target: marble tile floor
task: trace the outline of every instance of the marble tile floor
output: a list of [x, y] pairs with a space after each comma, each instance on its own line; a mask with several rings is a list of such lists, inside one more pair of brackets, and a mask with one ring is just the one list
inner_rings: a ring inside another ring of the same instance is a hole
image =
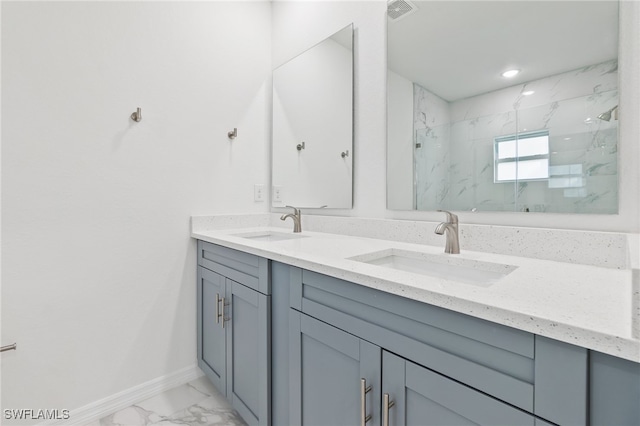
[[186, 425], [190, 426], [203, 425], [245, 426], [247, 425], [228, 403], [224, 397], [215, 389], [204, 376], [191, 382], [176, 387], [103, 418], [85, 426], [163, 426]]

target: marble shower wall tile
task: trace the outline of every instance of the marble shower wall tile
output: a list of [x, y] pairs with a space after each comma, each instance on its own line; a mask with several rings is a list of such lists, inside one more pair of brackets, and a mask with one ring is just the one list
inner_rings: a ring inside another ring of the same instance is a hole
[[449, 110], [450, 106], [448, 102], [434, 94], [420, 85], [414, 83], [414, 130], [437, 127], [451, 122], [451, 119]]
[[[608, 61], [526, 83], [509, 87], [504, 89], [450, 103], [450, 117], [452, 122], [460, 121], [476, 117], [505, 111], [536, 107], [550, 103], [591, 94], [597, 95], [602, 92], [617, 90], [618, 82], [617, 68], [618, 70], [617, 58]], [[521, 93], [532, 90], [536, 92], [530, 96], [525, 96]]]
[[415, 179], [414, 192], [417, 210], [431, 210], [439, 208], [447, 208], [449, 196], [449, 189], [450, 181], [449, 170], [450, 164], [449, 160], [450, 130], [449, 103], [419, 85], [414, 83], [414, 159]]
[[[446, 208], [455, 210], [518, 211], [612, 214], [617, 212], [618, 201], [617, 180], [617, 121], [614, 117], [608, 122], [596, 117], [617, 105], [617, 62], [614, 60], [448, 104], [449, 114], [443, 112], [443, 101], [419, 86], [414, 85], [415, 110], [414, 125], [418, 129], [426, 123], [442, 122], [443, 117], [452, 118], [447, 135], [447, 125], [416, 131], [416, 138], [426, 149], [415, 151], [416, 200], [419, 211]], [[549, 181], [494, 182], [494, 138], [549, 128], [550, 134], [550, 164], [553, 168], [552, 174], [562, 173]], [[562, 170], [577, 165], [581, 171], [566, 175]], [[532, 96], [521, 95], [525, 90], [536, 90]], [[448, 149], [443, 145], [448, 141]]]
[[[518, 111], [518, 125], [520, 133], [529, 130], [550, 129], [550, 152], [551, 180], [542, 182], [529, 182], [517, 199], [519, 209], [528, 208], [532, 211], [543, 211], [563, 213], [581, 213], [610, 214], [617, 213], [618, 200], [617, 183], [617, 122], [614, 118], [609, 122], [597, 119], [598, 115], [608, 110], [617, 104], [617, 91], [613, 90], [552, 103], [547, 105]], [[558, 172], [562, 175], [554, 177]], [[567, 174], [570, 168], [572, 174]]]
[[449, 126], [440, 126], [435, 128], [422, 129], [416, 130], [416, 144], [414, 157], [415, 167], [415, 183], [416, 204], [418, 210], [434, 210], [440, 208], [444, 208], [448, 205], [450, 176], [449, 175], [450, 164], [449, 151]]
[[516, 111], [502, 113], [452, 123], [451, 138], [451, 191], [449, 208], [460, 210], [471, 210], [475, 208], [479, 210], [502, 211], [514, 209], [515, 184], [511, 183], [494, 183], [494, 136], [516, 133]]

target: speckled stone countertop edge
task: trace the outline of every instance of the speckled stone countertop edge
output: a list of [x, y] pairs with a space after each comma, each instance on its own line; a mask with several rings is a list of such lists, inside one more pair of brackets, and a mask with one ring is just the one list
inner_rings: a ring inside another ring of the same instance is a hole
[[585, 265], [576, 265], [550, 261], [476, 252], [462, 252], [466, 258], [518, 265], [513, 277], [488, 289], [391, 270], [347, 259], [368, 252], [392, 248], [439, 254], [438, 248], [407, 243], [315, 232], [303, 232], [304, 238], [273, 242], [256, 241], [234, 235], [252, 232], [291, 232], [282, 229], [262, 226], [257, 227], [208, 230], [198, 229], [191, 233], [193, 238], [220, 245], [394, 294], [529, 332], [636, 362], [640, 362], [640, 341], [638, 334], [638, 284], [632, 285], [632, 275], [636, 281], [639, 273]]

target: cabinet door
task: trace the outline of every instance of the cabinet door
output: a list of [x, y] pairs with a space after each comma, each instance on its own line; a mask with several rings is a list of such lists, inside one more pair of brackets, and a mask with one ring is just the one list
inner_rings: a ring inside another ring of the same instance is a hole
[[269, 316], [269, 297], [227, 278], [226, 283], [228, 306], [225, 307], [225, 316], [229, 319], [225, 324], [227, 332], [227, 399], [249, 425], [268, 425], [270, 418], [270, 386], [269, 375], [270, 357], [269, 336], [270, 325]]
[[222, 300], [225, 296], [225, 277], [201, 267], [198, 268], [197, 323], [198, 345], [198, 365], [217, 389], [224, 395], [226, 394], [226, 350], [225, 331], [223, 327], [222, 308]]
[[389, 426], [412, 425], [420, 426], [475, 425], [510, 425], [536, 425], [534, 417], [513, 407], [434, 372], [390, 353], [383, 352], [383, 394], [388, 393], [393, 405], [389, 410]]
[[[364, 417], [371, 416], [366, 422], [367, 426], [380, 426], [380, 388], [381, 348], [294, 310], [290, 310], [290, 387], [289, 420], [292, 425], [352, 426], [363, 424], [362, 405], [362, 398], [364, 394]], [[365, 379], [364, 389], [370, 388], [367, 392], [363, 392], [362, 379]]]
[[631, 361], [594, 351], [591, 351], [589, 359], [590, 365], [590, 424], [594, 426], [614, 425], [619, 426], [635, 426], [640, 425], [640, 364]]

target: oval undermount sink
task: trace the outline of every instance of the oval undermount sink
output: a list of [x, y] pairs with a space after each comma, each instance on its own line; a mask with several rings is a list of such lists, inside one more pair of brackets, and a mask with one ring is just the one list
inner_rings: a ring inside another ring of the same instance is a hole
[[486, 287], [497, 282], [515, 270], [517, 266], [467, 259], [445, 254], [440, 255], [396, 249], [389, 249], [348, 258], [349, 259], [377, 266], [438, 278]]
[[267, 241], [272, 242], [295, 239], [303, 238], [307, 237], [304, 235], [289, 233], [269, 231], [264, 231], [262, 232], [255, 232], [236, 234], [232, 235], [239, 237], [253, 240], [258, 241]]

